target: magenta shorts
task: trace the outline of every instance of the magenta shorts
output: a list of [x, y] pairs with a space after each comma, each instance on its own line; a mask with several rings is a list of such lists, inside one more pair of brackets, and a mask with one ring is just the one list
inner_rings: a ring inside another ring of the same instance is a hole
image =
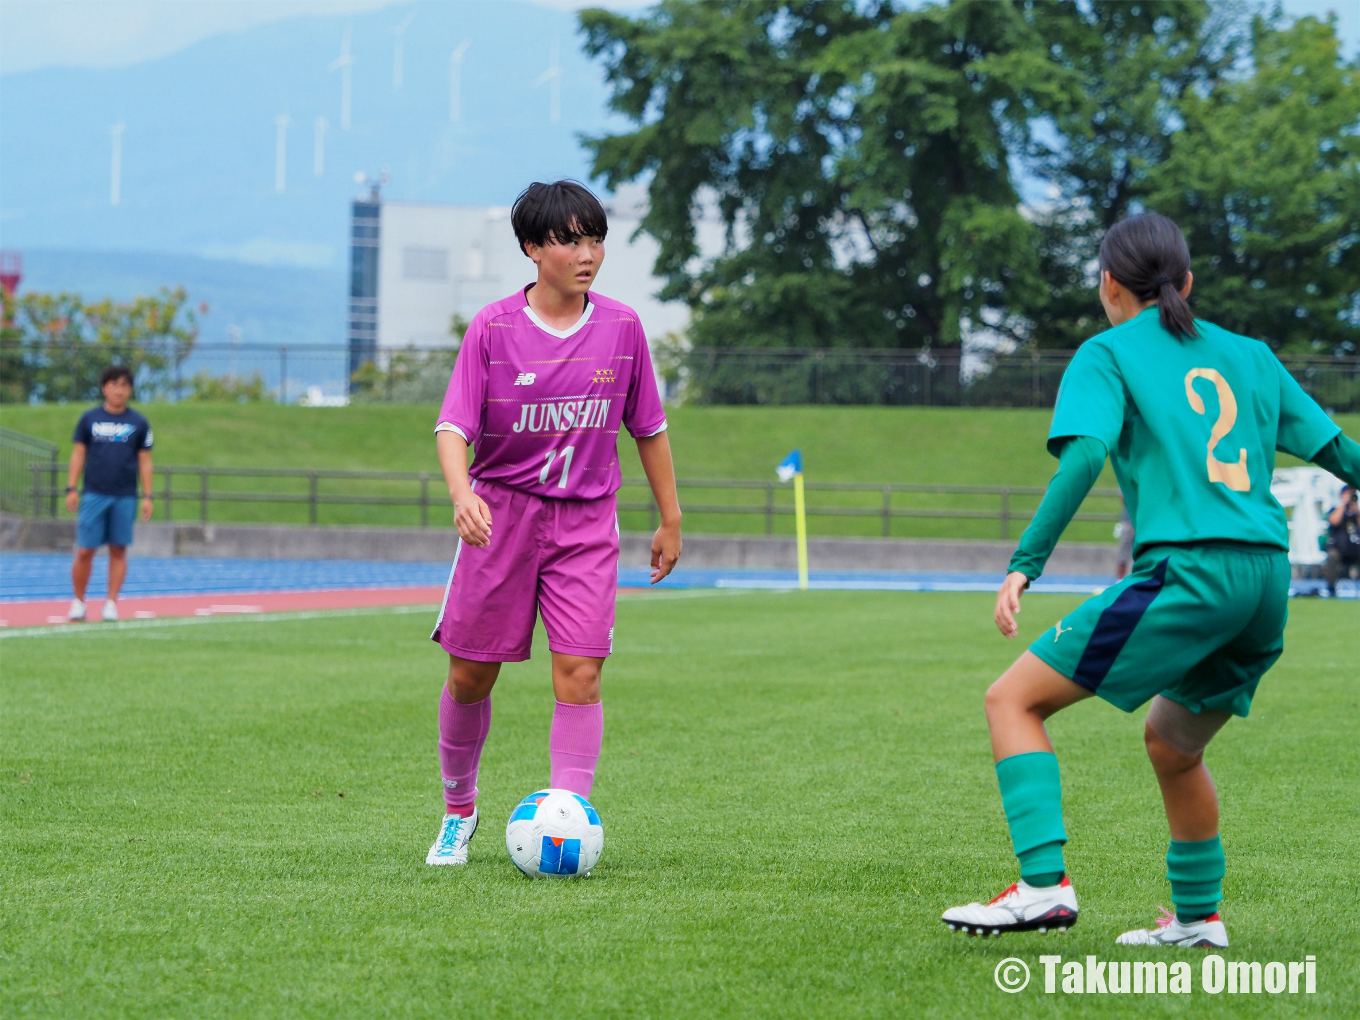
[[480, 549], [459, 541], [441, 610], [431, 638], [453, 656], [490, 663], [529, 660], [536, 615], [541, 612], [551, 652], [606, 658], [612, 650], [619, 544], [615, 496], [586, 500], [542, 498], [480, 479], [473, 488], [490, 509], [493, 527], [490, 545]]

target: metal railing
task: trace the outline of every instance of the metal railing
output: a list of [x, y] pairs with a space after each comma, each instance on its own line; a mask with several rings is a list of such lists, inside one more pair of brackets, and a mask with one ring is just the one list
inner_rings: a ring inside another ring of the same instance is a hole
[[[318, 526], [325, 508], [413, 508], [420, 527], [431, 527], [434, 513], [444, 528], [453, 523], [442, 476], [437, 472], [226, 468], [170, 465], [157, 467], [158, 521], [222, 522], [224, 509], [231, 505], [305, 509], [306, 524]], [[1044, 491], [1042, 487], [813, 482], [806, 483], [808, 518], [875, 520], [878, 534], [892, 536], [894, 522], [923, 519], [996, 522], [997, 538], [1012, 539], [1015, 524], [1029, 521]], [[685, 479], [677, 482], [688, 527], [704, 531], [704, 518], [723, 532], [734, 522], [758, 519], [764, 535], [776, 534], [777, 522], [794, 514], [790, 487], [772, 480]], [[54, 460], [49, 466], [34, 465], [26, 504], [42, 516], [57, 515], [58, 470]], [[617, 507], [621, 514], [645, 515], [648, 529], [657, 527], [658, 511], [644, 479], [625, 479]], [[1109, 505], [1107, 510], [1084, 510], [1073, 518], [1080, 522], [1117, 522], [1120, 518], [1118, 489], [1093, 489], [1088, 500]], [[285, 523], [286, 512], [252, 516], [260, 522]]]
[[[56, 485], [58, 447], [46, 441], [8, 428], [0, 427], [0, 510], [30, 516], [56, 516]], [[52, 482], [40, 488], [40, 478], [49, 477]]]
[[[981, 520], [998, 521], [1001, 540], [1012, 538], [1011, 522], [1027, 522], [1034, 517], [1034, 511], [1013, 506], [1015, 497], [1030, 497], [1037, 503], [1047, 489], [1041, 487], [1019, 486], [990, 486], [806, 482], [804, 487], [808, 497], [806, 511], [808, 518], [876, 518], [880, 523], [882, 537], [891, 537], [893, 521], [903, 519]], [[766, 536], [775, 534], [775, 519], [795, 515], [787, 485], [771, 481], [713, 480], [678, 480], [682, 508], [686, 516], [705, 514], [761, 515]], [[967, 496], [972, 499], [996, 497], [996, 507], [903, 507], [895, 498], [907, 495]], [[758, 503], [720, 503], [691, 501], [686, 494], [705, 489], [757, 492], [762, 496]], [[873, 506], [818, 505], [816, 494], [874, 494]], [[619, 498], [619, 511], [647, 512], [649, 528], [655, 528], [659, 520], [654, 500], [634, 501]], [[1117, 522], [1123, 518], [1117, 508], [1109, 511], [1082, 511], [1072, 518], [1079, 522]], [[1119, 489], [1101, 488], [1090, 490], [1089, 500], [1121, 500]], [[644, 480], [625, 480], [623, 488], [648, 486]]]

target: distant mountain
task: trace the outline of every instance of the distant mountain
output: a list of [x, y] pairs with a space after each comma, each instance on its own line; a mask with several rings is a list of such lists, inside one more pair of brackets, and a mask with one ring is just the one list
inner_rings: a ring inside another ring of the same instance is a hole
[[[400, 200], [506, 204], [530, 180], [588, 173], [578, 135], [603, 131], [609, 123], [600, 71], [581, 54], [574, 15], [510, 0], [483, 3], [429, 0], [356, 15], [298, 18], [206, 40], [168, 57], [112, 70], [49, 69], [0, 77], [0, 244], [8, 248], [186, 253], [210, 258], [344, 271], [349, 198], [356, 192], [354, 173], [390, 169], [389, 197]], [[342, 128], [342, 69], [330, 70], [347, 32], [352, 32], [352, 127]], [[122, 123], [121, 204], [110, 205], [111, 126]], [[461, 121], [451, 122], [451, 54], [465, 40], [470, 41], [461, 60]], [[287, 115], [285, 189], [275, 193], [276, 117]], [[394, 26], [415, 14], [404, 36], [403, 86], [394, 88]], [[326, 119], [323, 174], [313, 175], [316, 118]], [[560, 122], [551, 123], [552, 93], [560, 84]], [[561, 77], [546, 76], [556, 43]], [[34, 273], [48, 256], [32, 253]]]
[[192, 303], [207, 302], [208, 312], [200, 317], [200, 340], [205, 343], [228, 343], [230, 327], [237, 327], [241, 343], [296, 345], [345, 343], [346, 275], [338, 269], [319, 270], [287, 266], [266, 267], [173, 253], [101, 252], [30, 248], [24, 251], [24, 278], [20, 291], [75, 292], [93, 300], [109, 297], [122, 300], [154, 292], [164, 286], [185, 286]]

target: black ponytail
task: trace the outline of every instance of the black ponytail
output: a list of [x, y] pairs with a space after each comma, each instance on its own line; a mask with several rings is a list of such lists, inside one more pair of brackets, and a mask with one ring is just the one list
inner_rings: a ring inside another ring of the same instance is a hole
[[1184, 235], [1171, 219], [1156, 213], [1143, 213], [1122, 220], [1108, 230], [1101, 244], [1099, 256], [1100, 267], [1126, 288], [1140, 301], [1157, 301], [1160, 323], [1166, 331], [1181, 340], [1198, 336], [1191, 307], [1179, 292], [1185, 285], [1190, 265], [1190, 255]]

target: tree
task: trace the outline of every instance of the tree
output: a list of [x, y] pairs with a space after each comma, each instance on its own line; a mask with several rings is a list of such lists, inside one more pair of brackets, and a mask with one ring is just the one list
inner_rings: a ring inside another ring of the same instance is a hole
[[[1093, 294], [1093, 260], [1105, 228], [1128, 213], [1151, 207], [1185, 219], [1199, 274], [1200, 307], [1232, 328], [1261, 332], [1265, 321], [1234, 296], [1246, 287], [1278, 312], [1264, 336], [1275, 344], [1343, 347], [1360, 333], [1354, 253], [1355, 68], [1337, 60], [1333, 27], [1305, 18], [1290, 30], [1280, 15], [1253, 23], [1233, 0], [955, 0], [908, 9], [872, 0], [664, 2], [638, 20], [593, 9], [581, 14], [586, 50], [603, 63], [615, 110], [632, 121], [632, 130], [590, 139], [595, 171], [609, 185], [647, 179], [652, 204], [640, 227], [659, 241], [663, 296], [689, 302], [695, 346], [909, 346], [958, 343], [965, 330], [986, 328], [1023, 344], [1072, 347], [1103, 326]], [[698, 259], [694, 220], [705, 207], [716, 210], [726, 230], [726, 249], [707, 263]], [[1270, 206], [1269, 243], [1245, 226], [1242, 203]], [[1023, 182], [1028, 193], [1047, 183], [1049, 197], [1022, 207], [1017, 194]], [[1252, 145], [1291, 161], [1270, 174]], [[1288, 295], [1290, 276], [1310, 298], [1301, 305]]]
[[198, 402], [256, 403], [264, 401], [268, 395], [264, 379], [259, 372], [252, 373], [250, 377], [245, 378], [234, 375], [215, 376], [206, 371], [195, 373], [191, 381], [191, 391], [186, 400]]
[[1360, 61], [1341, 60], [1334, 25], [1308, 17], [1286, 26], [1276, 19], [1255, 18], [1252, 29], [1252, 75], [1224, 81], [1205, 95], [1188, 94], [1178, 107], [1186, 127], [1174, 135], [1169, 156], [1149, 173], [1142, 201], [1177, 220], [1187, 234], [1193, 255], [1196, 304], [1223, 327], [1260, 338], [1293, 353], [1356, 353], [1360, 335]]
[[[651, 206], [641, 226], [661, 243], [657, 270], [668, 282], [661, 295], [687, 299], [696, 314], [690, 331], [696, 345], [895, 346], [958, 342], [960, 319], [1005, 321], [1007, 311], [1041, 294], [1035, 229], [1020, 213], [1008, 165], [1008, 136], [1025, 130], [1026, 108], [1044, 98], [1059, 105], [1079, 102], [1076, 86], [1043, 59], [1043, 41], [1022, 16], [1022, 4], [969, 0], [908, 11], [860, 1], [692, 4], [669, 0], [638, 21], [594, 9], [581, 14], [588, 52], [604, 61], [614, 108], [638, 125], [633, 132], [593, 139], [594, 169], [610, 186], [649, 175]], [[710, 264], [697, 267], [693, 214], [710, 195], [727, 228], [728, 250]]]
[[98, 377], [104, 368], [117, 363], [131, 368], [142, 399], [169, 392], [174, 388], [173, 370], [190, 354], [198, 334], [198, 316], [207, 306], [190, 307], [183, 287], [121, 303], [110, 299], [88, 304], [77, 294], [27, 293], [14, 298], [12, 324], [6, 326], [3, 344], [5, 377], [0, 392], [5, 401], [94, 399], [99, 395]]
[[1106, 324], [1093, 297], [1093, 268], [1101, 238], [1108, 227], [1141, 207], [1151, 173], [1167, 159], [1176, 136], [1184, 130], [1179, 106], [1187, 97], [1212, 88], [1243, 54], [1247, 21], [1238, 5], [1223, 2], [1213, 6], [1203, 0], [1093, 0], [1089, 4], [1043, 3], [1027, 6], [1025, 16], [1048, 44], [1046, 58], [1078, 81], [1083, 102], [1042, 112], [1018, 151], [1020, 165], [1031, 179], [1049, 184], [1052, 197], [1032, 212], [1041, 235], [1040, 271], [1048, 286], [1047, 302], [1028, 311], [1034, 317], [1029, 336], [1037, 347], [1073, 348]]
[[449, 332], [452, 342], [447, 348], [419, 349], [411, 345], [402, 349], [390, 349], [385, 352], [385, 368], [373, 361], [365, 361], [350, 375], [349, 396], [356, 402], [430, 403], [440, 401], [445, 395], [457, 356], [470, 321], [457, 312], [450, 317]]

